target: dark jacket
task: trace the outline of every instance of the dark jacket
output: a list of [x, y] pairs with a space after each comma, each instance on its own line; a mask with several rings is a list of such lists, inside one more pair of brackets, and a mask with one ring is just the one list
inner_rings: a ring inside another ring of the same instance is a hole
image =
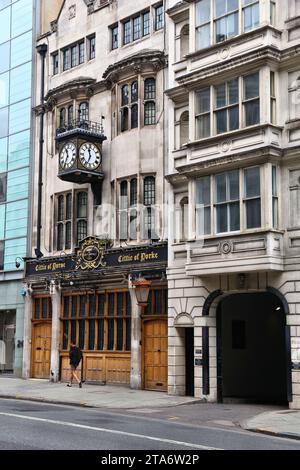
[[70, 363], [70, 365], [73, 365], [77, 367], [80, 362], [82, 358], [82, 353], [80, 349], [76, 346], [71, 346], [69, 353]]

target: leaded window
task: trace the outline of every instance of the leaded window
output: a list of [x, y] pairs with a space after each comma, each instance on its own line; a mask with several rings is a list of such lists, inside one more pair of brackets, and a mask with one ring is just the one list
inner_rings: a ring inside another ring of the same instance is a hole
[[71, 340], [78, 344], [81, 349], [85, 351], [108, 351], [129, 352], [131, 348], [131, 302], [129, 292], [124, 291], [116, 292], [103, 292], [96, 292], [90, 295], [80, 294], [75, 294], [64, 296], [62, 303], [62, 314], [61, 318], [63, 323], [62, 334], [62, 346], [65, 351], [69, 349]]
[[163, 3], [155, 8], [155, 30], [157, 31], [163, 28], [164, 26], [164, 10]]
[[84, 102], [80, 103], [78, 112], [79, 116], [79, 120], [80, 122], [84, 122], [89, 120], [89, 105], [87, 102]]
[[[55, 222], [55, 246], [57, 251], [68, 250], [72, 249], [73, 244], [77, 244], [83, 239], [87, 237], [87, 234], [88, 196], [86, 191], [81, 191], [73, 194], [69, 193], [62, 194], [56, 197]], [[73, 241], [73, 233], [75, 237]]]
[[119, 44], [119, 28], [117, 24], [116, 26], [112, 27], [111, 30], [111, 38], [112, 50], [114, 50], [118, 48]]

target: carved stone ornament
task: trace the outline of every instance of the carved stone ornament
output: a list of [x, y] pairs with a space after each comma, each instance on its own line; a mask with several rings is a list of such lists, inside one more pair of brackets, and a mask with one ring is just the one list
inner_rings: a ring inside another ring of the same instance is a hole
[[50, 24], [52, 34], [53, 33], [57, 32], [58, 25], [57, 20], [52, 21]]
[[71, 5], [69, 8], [69, 20], [70, 20], [76, 17], [76, 5], [74, 4], [75, 5]]
[[231, 140], [227, 140], [225, 141], [220, 144], [221, 150], [221, 151], [226, 153], [227, 152], [230, 150], [231, 150], [232, 145], [232, 141]]
[[231, 253], [233, 249], [233, 245], [231, 241], [225, 241], [220, 244], [220, 252], [227, 255], [227, 254]]

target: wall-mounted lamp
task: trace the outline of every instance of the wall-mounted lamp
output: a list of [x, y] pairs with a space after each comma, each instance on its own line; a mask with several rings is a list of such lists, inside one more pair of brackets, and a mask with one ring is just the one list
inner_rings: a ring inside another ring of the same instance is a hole
[[151, 281], [149, 281], [142, 277], [141, 277], [137, 279], [133, 281], [132, 280], [132, 285], [135, 286], [136, 297], [138, 305], [142, 307], [146, 307], [148, 303], [149, 293], [150, 293]]
[[[15, 260], [15, 265], [17, 269], [19, 269], [24, 260], [22, 259], [24, 258], [17, 257]], [[19, 261], [20, 259], [20, 263]]]

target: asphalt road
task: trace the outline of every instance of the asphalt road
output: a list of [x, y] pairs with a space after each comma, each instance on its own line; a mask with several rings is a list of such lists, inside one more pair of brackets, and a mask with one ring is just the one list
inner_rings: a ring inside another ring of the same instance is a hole
[[[2, 399], [0, 403], [0, 450], [104, 450], [108, 451], [123, 450], [178, 450], [182, 451], [221, 450], [300, 450], [300, 441], [286, 439], [247, 432], [236, 426], [226, 428], [225, 423], [219, 425], [187, 424], [187, 420], [179, 417], [184, 414], [184, 408], [178, 407], [178, 417], [173, 417], [163, 412], [161, 417], [140, 415], [118, 411], [105, 411], [98, 409], [90, 409]], [[191, 407], [185, 407], [185, 413], [195, 413], [195, 409]]]

